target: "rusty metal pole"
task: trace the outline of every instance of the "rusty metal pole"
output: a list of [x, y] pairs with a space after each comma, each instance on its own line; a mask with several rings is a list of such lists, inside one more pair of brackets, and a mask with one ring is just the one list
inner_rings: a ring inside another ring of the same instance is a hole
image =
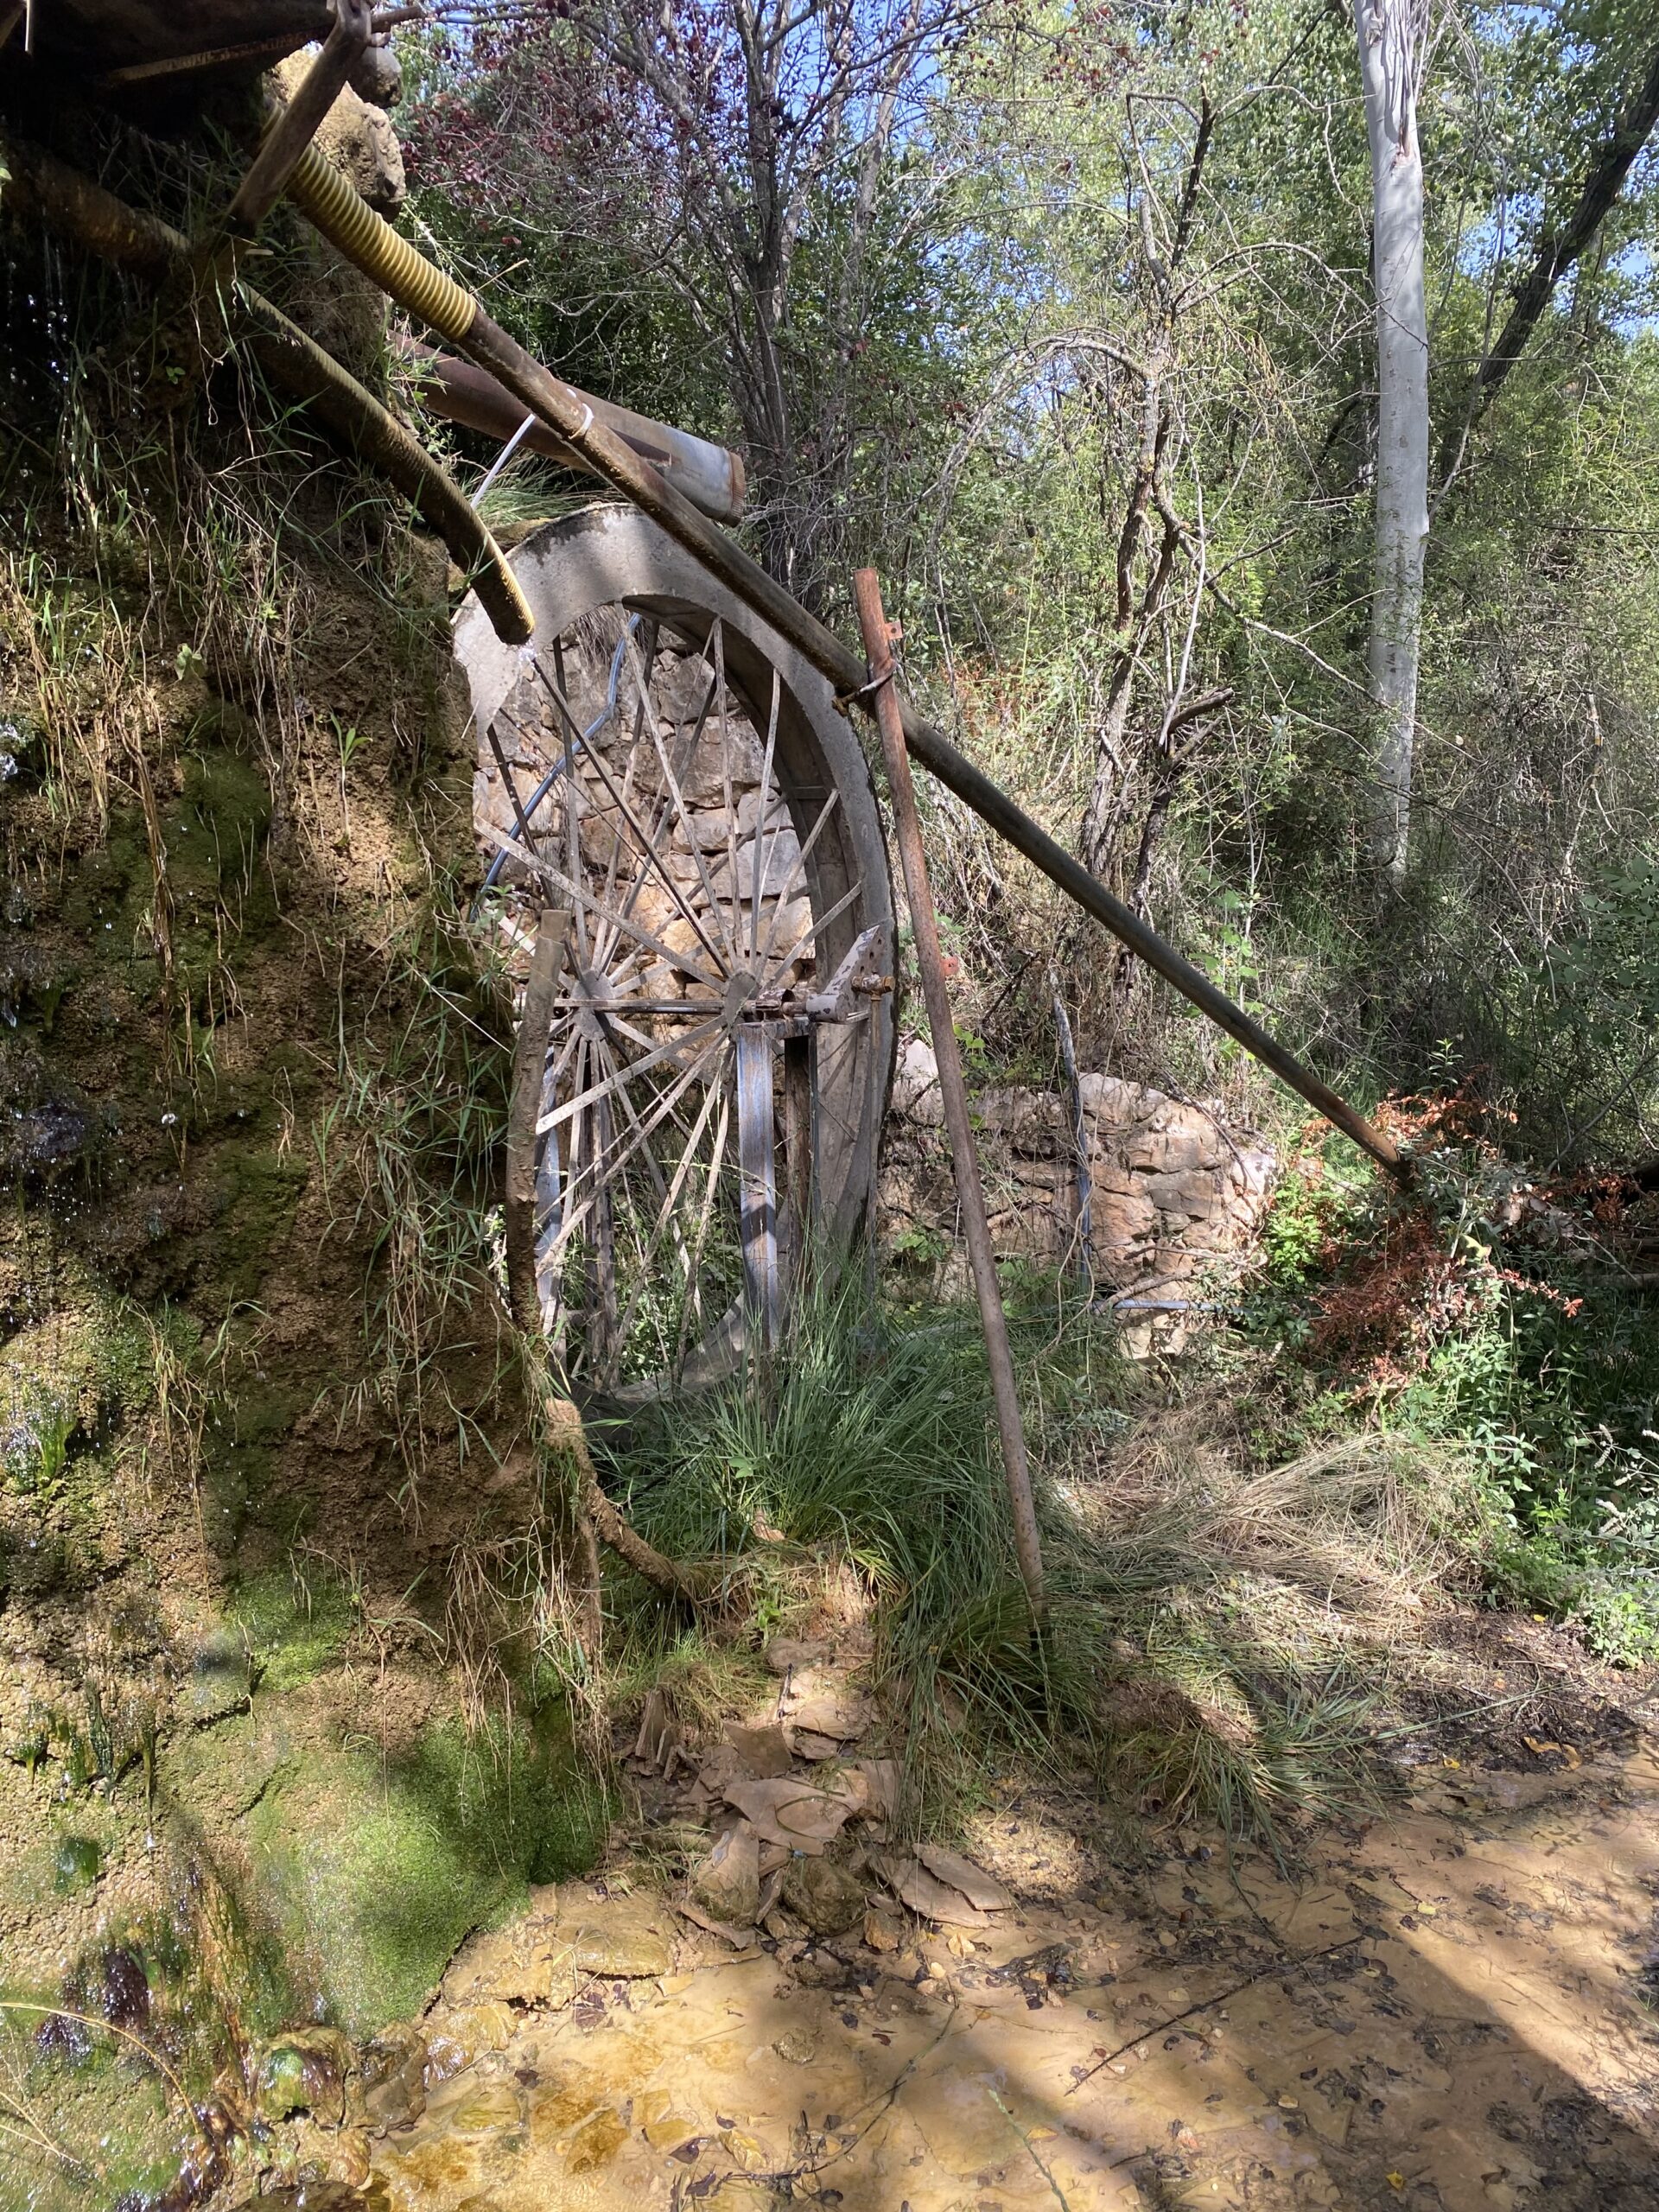
[[921, 838], [909, 758], [895, 686], [895, 671], [876, 571], [866, 568], [855, 574], [855, 594], [869, 673], [868, 687], [881, 740], [920, 981], [933, 1040], [952, 1167], [985, 1340], [1013, 1519], [1017, 1559], [1035, 1622], [1041, 1623], [1046, 1607], [1044, 1571], [1014, 1373], [947, 986], [937, 919]]
[[[290, 194], [340, 251], [386, 289], [393, 298], [484, 368], [592, 470], [649, 517], [850, 699], [860, 695], [862, 674], [857, 655], [598, 416], [593, 405], [527, 353], [459, 285], [421, 256], [365, 205], [338, 171], [311, 147], [289, 184]], [[906, 705], [901, 725], [909, 752], [1065, 893], [1406, 1187], [1414, 1182], [1413, 1165], [1389, 1137], [1326, 1084], [1051, 837], [938, 729]]]

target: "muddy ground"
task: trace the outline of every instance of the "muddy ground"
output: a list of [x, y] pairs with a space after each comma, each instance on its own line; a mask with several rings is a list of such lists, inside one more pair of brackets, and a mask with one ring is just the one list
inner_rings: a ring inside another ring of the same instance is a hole
[[[875, 1904], [842, 1936], [715, 1934], [685, 1916], [697, 1906], [645, 1820], [599, 1876], [533, 1891], [528, 1913], [463, 1947], [427, 2012], [357, 2055], [333, 2126], [302, 2115], [277, 2127], [221, 2201], [270, 2193], [297, 2209], [363, 2204], [377, 2212], [528, 2212], [813, 2202], [855, 2212], [993, 2212], [1010, 2207], [1413, 2208], [1413, 2212], [1634, 2212], [1659, 2204], [1659, 1776], [1644, 1700], [1592, 1696], [1548, 1630], [1466, 1615], [1446, 1627], [1527, 1694], [1409, 1742], [1391, 1807], [1356, 1821], [1294, 1824], [1274, 1851], [1229, 1846], [1217, 1834], [1116, 1819], [1096, 1802], [996, 1786], [963, 1844], [1013, 1900], [973, 1931], [941, 1925], [881, 1901], [879, 1844], [851, 1855]], [[648, 1785], [640, 1803], [670, 1828], [683, 1812]]]

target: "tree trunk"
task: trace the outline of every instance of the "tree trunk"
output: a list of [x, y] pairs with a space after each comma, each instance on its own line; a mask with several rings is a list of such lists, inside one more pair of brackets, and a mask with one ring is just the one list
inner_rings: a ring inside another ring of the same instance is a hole
[[1354, 0], [1371, 162], [1378, 385], [1374, 580], [1368, 673], [1376, 714], [1376, 794], [1372, 830], [1374, 855], [1396, 882], [1404, 874], [1408, 839], [1426, 547], [1429, 454], [1428, 360], [1424, 273], [1423, 173], [1416, 112], [1419, 26], [1412, 0]]

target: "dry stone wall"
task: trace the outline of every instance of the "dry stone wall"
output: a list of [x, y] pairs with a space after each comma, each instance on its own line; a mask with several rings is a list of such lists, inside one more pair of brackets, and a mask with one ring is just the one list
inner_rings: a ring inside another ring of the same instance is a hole
[[[1276, 1157], [1255, 1131], [1230, 1127], [1217, 1101], [1188, 1101], [1123, 1078], [1088, 1071], [1080, 1077], [1090, 1220], [1086, 1255], [1079, 1219], [1082, 1184], [1069, 1101], [1058, 1093], [1023, 1087], [981, 1093], [974, 1104], [993, 1238], [999, 1254], [1048, 1267], [1087, 1260], [1102, 1295], [1175, 1308], [1205, 1299], [1205, 1281], [1236, 1269], [1260, 1227], [1276, 1175]], [[900, 1047], [882, 1182], [882, 1234], [887, 1248], [936, 1257], [946, 1287], [962, 1278], [962, 1262], [954, 1235], [956, 1205], [934, 1054], [926, 1041], [912, 1037]]]

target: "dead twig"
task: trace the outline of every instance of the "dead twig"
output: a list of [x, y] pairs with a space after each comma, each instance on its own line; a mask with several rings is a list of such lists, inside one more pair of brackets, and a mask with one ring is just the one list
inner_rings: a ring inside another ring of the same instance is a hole
[[1368, 1939], [1360, 1933], [1333, 1944], [1295, 1957], [1280, 1955], [1232, 1985], [1160, 2022], [1152, 2023], [1112, 2050], [1105, 2052], [1092, 2068], [1077, 2075], [1065, 2094], [1070, 2096], [1099, 2072], [1141, 2044], [1188, 2019], [1214, 2008], [1269, 1976], [1334, 1955]]

